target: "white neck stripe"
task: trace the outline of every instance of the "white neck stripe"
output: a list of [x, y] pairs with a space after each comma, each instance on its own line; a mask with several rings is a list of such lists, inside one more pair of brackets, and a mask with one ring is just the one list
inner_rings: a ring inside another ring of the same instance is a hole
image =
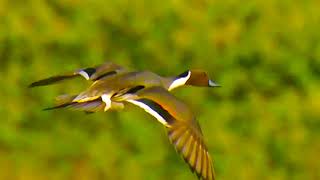
[[87, 72], [86, 74], [86, 72], [82, 70], [77, 73], [79, 74], [85, 78], [87, 80], [91, 79], [90, 78], [88, 74]]
[[170, 92], [173, 88], [174, 89], [183, 85], [187, 82], [191, 75], [191, 71], [188, 71], [188, 75], [186, 77], [182, 77], [177, 79], [172, 82], [168, 89]]

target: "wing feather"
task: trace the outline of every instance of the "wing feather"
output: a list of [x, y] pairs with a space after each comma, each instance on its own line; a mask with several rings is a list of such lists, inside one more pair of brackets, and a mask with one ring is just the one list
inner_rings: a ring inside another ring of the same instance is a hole
[[[214, 173], [212, 164], [211, 159], [206, 146], [203, 140], [203, 136], [200, 127], [197, 122], [193, 116], [184, 116], [180, 114], [186, 114], [190, 115], [189, 109], [166, 90], [162, 88], [158, 87], [153, 87], [136, 91], [134, 98], [125, 100], [142, 108], [161, 122], [167, 127], [168, 132], [168, 136], [171, 143], [175, 148], [179, 154], [181, 154], [186, 163], [188, 163], [191, 170], [196, 173], [198, 177], [203, 179], [214, 180]], [[130, 96], [126, 96], [126, 98], [130, 98]], [[164, 123], [161, 121], [166, 121]]]
[[[214, 173], [212, 165], [210, 156], [206, 147], [202, 139], [202, 137], [198, 137], [197, 133], [192, 132], [191, 128], [183, 128], [183, 125], [172, 125], [168, 130], [169, 138], [171, 142], [175, 147], [178, 153], [180, 153], [185, 161], [188, 163], [192, 171], [196, 173], [199, 178], [206, 179], [210, 179], [208, 180], [214, 179]], [[176, 142], [180, 139], [179, 143]], [[185, 130], [180, 130], [183, 129]]]

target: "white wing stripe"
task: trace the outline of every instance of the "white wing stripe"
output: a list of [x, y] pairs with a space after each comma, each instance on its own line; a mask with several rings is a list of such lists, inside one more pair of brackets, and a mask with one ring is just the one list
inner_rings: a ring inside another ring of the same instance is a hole
[[126, 100], [129, 102], [140, 107], [153, 116], [161, 123], [166, 126], [169, 127], [169, 126], [166, 120], [157, 112], [151, 108], [147, 105], [141, 102], [133, 100]]

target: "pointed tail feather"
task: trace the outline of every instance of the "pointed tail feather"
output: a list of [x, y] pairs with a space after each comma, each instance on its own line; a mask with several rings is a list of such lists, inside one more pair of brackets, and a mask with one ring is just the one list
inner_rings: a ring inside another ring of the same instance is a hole
[[64, 80], [73, 78], [77, 76], [77, 74], [72, 74], [70, 75], [64, 75], [54, 76], [44, 79], [31, 83], [28, 87], [31, 88], [39, 86], [44, 86], [49, 85], [60, 82]]
[[56, 106], [43, 109], [44, 110], [51, 110], [63, 108], [69, 108], [75, 110], [83, 111], [88, 112], [94, 112], [103, 111], [105, 105], [101, 99], [96, 99], [96, 100], [84, 102], [78, 103], [80, 102], [66, 102], [62, 104], [60, 104]]
[[76, 103], [77, 102], [70, 102], [72, 103], [67, 103], [58, 105], [56, 106], [45, 108], [43, 109], [44, 111], [57, 109], [69, 107]]

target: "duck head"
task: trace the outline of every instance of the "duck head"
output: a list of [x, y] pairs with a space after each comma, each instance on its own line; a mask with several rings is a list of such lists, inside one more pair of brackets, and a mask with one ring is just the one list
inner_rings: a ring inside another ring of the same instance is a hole
[[220, 87], [220, 85], [215, 82], [216, 81], [211, 80], [206, 72], [202, 70], [188, 70], [175, 77], [174, 79], [170, 85], [168, 90], [170, 91], [171, 90], [184, 85], [188, 85], [202, 87]]

